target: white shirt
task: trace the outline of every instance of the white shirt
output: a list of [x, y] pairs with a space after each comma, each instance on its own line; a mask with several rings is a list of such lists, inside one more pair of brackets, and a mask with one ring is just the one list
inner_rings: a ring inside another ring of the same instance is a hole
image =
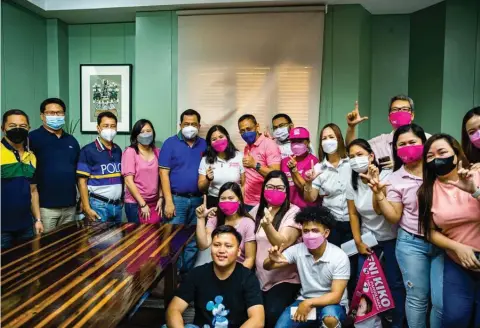
[[206, 173], [209, 166], [211, 166], [213, 170], [214, 174], [214, 178], [211, 182], [208, 191], [208, 195], [215, 197], [218, 197], [219, 190], [224, 183], [229, 182], [235, 182], [240, 184], [241, 175], [245, 172], [242, 160], [243, 160], [243, 154], [240, 152], [236, 152], [236, 156], [228, 161], [226, 161], [218, 157], [213, 164], [206, 163], [206, 156], [203, 157], [200, 163], [199, 170], [199, 174], [206, 176]]
[[315, 172], [322, 172], [312, 183], [313, 188], [319, 190], [319, 194], [324, 196], [322, 205], [328, 208], [336, 218], [337, 221], [349, 222], [348, 208], [346, 200], [346, 190], [351, 181], [351, 169], [348, 158], [341, 159], [336, 169], [326, 158], [322, 162], [315, 165]]
[[[361, 234], [371, 231], [378, 241], [385, 241], [395, 239], [397, 234], [397, 225], [393, 225], [386, 220], [383, 215], [379, 215], [374, 211], [373, 204], [373, 193], [367, 184], [364, 184], [359, 176], [357, 190], [355, 191], [351, 183], [347, 186], [346, 198], [349, 200], [353, 200], [356, 208], [361, 220]], [[383, 170], [380, 174], [380, 180], [382, 181], [390, 175], [391, 170]]]
[[[297, 299], [302, 300], [320, 297], [325, 294], [331, 292], [333, 280], [350, 280], [350, 263], [347, 255], [342, 249], [326, 241], [327, 245], [323, 255], [316, 261], [313, 256], [308, 250], [304, 243], [299, 243], [288, 248], [283, 253], [289, 264], [296, 264], [300, 278], [301, 286], [300, 296]], [[348, 305], [347, 289], [346, 287], [339, 305], [347, 307]]]

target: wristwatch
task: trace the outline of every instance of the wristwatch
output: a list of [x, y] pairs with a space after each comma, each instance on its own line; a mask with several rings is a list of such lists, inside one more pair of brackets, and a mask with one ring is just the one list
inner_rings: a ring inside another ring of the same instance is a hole
[[35, 223], [38, 222], [42, 222], [41, 218], [37, 218], [36, 220], [35, 218]]
[[256, 163], [255, 170], [258, 172], [261, 168], [261, 164], [260, 163]]
[[477, 186], [477, 190], [473, 193], [471, 194], [473, 198], [477, 199], [480, 195], [480, 187]]

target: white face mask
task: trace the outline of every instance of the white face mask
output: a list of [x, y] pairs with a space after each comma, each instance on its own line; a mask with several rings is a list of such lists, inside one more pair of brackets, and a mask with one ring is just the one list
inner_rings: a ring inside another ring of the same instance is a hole
[[182, 135], [188, 140], [190, 140], [196, 137], [198, 133], [198, 129], [195, 127], [191, 126], [187, 126], [182, 129]]
[[282, 128], [277, 128], [274, 132], [274, 137], [280, 141], [282, 142], [288, 139], [289, 135], [289, 132], [288, 127], [280, 127]]
[[338, 141], [335, 139], [329, 139], [327, 140], [323, 140], [322, 143], [322, 148], [325, 153], [330, 154], [331, 154], [337, 151], [338, 145]]
[[363, 173], [367, 172], [369, 164], [369, 157], [367, 156], [356, 156], [358, 157], [351, 158], [349, 161], [352, 170], [358, 173]]
[[117, 131], [113, 129], [108, 128], [106, 129], [101, 130], [100, 135], [103, 139], [109, 141], [107, 142], [111, 142], [115, 137], [117, 133]]

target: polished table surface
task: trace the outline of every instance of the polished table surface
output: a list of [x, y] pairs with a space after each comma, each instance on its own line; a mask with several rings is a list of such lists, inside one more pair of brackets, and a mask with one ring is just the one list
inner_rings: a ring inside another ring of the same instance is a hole
[[193, 234], [193, 228], [169, 225], [138, 225], [127, 223], [119, 226], [105, 223], [88, 225], [78, 222], [60, 228], [41, 237], [1, 253], [1, 327], [115, 327], [132, 308], [166, 268], [175, 264], [175, 260], [183, 246]]

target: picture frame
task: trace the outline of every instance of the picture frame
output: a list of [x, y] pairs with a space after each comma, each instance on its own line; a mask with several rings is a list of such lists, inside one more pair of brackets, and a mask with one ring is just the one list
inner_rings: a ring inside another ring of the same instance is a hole
[[116, 115], [118, 120], [117, 129], [117, 134], [130, 134], [132, 123], [132, 71], [133, 65], [129, 64], [80, 64], [80, 127], [82, 133], [93, 134], [97, 134], [97, 118], [100, 113], [104, 111], [110, 111]]

